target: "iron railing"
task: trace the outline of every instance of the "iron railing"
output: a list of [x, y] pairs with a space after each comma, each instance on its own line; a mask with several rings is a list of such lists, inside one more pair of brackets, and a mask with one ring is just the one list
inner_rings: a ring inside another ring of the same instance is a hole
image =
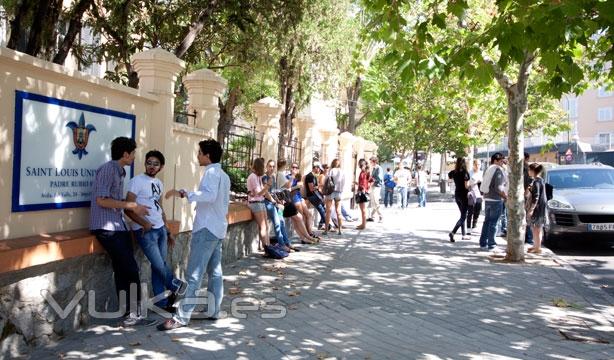
[[255, 127], [247, 127], [236, 125], [232, 125], [223, 132], [223, 149], [222, 166], [231, 179], [231, 190], [235, 192], [247, 193], [246, 182], [247, 178], [250, 173], [253, 160], [261, 156], [262, 138], [262, 134], [256, 131]]
[[174, 120], [175, 122], [188, 125], [189, 123], [188, 118], [192, 117], [195, 121], [196, 115], [196, 111], [195, 109], [192, 113], [186, 112], [175, 112], [174, 115]]
[[[295, 163], [293, 162], [300, 163], [301, 159], [302, 151], [299, 140], [295, 138], [290, 141], [290, 144], [282, 144], [282, 153], [279, 157], [286, 160], [288, 164]], [[282, 140], [280, 136], [280, 141]]]

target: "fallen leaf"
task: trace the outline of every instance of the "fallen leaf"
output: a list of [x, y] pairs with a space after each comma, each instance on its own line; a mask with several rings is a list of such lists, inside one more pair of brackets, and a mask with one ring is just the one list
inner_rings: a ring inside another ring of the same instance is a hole
[[609, 288], [609, 285], [608, 284], [604, 284], [599, 287], [603, 288]]
[[257, 336], [261, 339], [265, 339], [266, 337], [266, 335], [259, 335]]
[[291, 310], [296, 310], [298, 309], [298, 305], [294, 304], [290, 304], [292, 305], [288, 305], [288, 309]]
[[297, 290], [292, 290], [294, 291], [289, 291], [287, 294], [287, 295], [292, 297], [297, 296], [301, 294], [301, 292]]
[[241, 293], [241, 289], [237, 287], [231, 287], [233, 288], [229, 288], [229, 294], [232, 295], [236, 295]]
[[272, 287], [272, 290], [279, 290], [279, 288], [277, 287]]
[[180, 338], [176, 337], [171, 337], [171, 341], [174, 342], [180, 342], [181, 340]]
[[246, 276], [248, 275], [247, 271], [243, 270], [242, 270], [237, 274], [240, 276]]
[[552, 301], [554, 306], [562, 308], [566, 308], [570, 306], [568, 302], [564, 299], [560, 298], [557, 298]]
[[141, 344], [140, 342], [136, 341], [134, 342], [130, 342], [129, 345], [132, 346], [140, 346]]

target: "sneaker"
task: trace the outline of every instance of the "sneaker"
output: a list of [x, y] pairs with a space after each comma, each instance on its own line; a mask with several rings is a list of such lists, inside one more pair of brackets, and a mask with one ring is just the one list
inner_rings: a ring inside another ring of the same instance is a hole
[[166, 331], [175, 329], [186, 326], [182, 324], [174, 319], [168, 319], [162, 323], [157, 326], [158, 331]]
[[449, 234], [449, 241], [453, 243], [455, 242], [454, 235], [453, 233], [449, 233], [448, 236]]
[[123, 320], [121, 322], [121, 326], [125, 327], [142, 326], [150, 326], [156, 323], [156, 320], [150, 319], [145, 318], [134, 313], [130, 313], [129, 315], [125, 316]]
[[370, 222], [374, 222], [374, 219], [372, 218], [367, 218], [366, 221]]
[[486, 246], [481, 246], [479, 250], [482, 251], [488, 251], [488, 247]]
[[188, 283], [185, 281], [178, 279], [176, 280], [180, 282], [180, 284], [177, 289], [173, 292], [173, 295], [177, 298], [181, 296], [185, 295], [187, 288]]
[[498, 249], [497, 248], [496, 244], [495, 246], [488, 246], [488, 250], [490, 251]]
[[382, 223], [383, 222], [383, 218], [381, 217], [380, 216], [379, 223]]

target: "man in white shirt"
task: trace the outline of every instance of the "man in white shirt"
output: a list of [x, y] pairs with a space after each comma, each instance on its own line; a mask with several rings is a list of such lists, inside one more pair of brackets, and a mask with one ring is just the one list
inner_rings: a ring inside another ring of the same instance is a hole
[[[186, 283], [174, 277], [172, 272], [166, 262], [168, 246], [173, 246], [174, 242], [169, 230], [166, 226], [166, 217], [160, 201], [163, 191], [163, 184], [156, 176], [164, 167], [165, 159], [162, 153], [156, 150], [147, 152], [145, 159], [145, 173], [138, 175], [131, 179], [128, 185], [128, 192], [125, 201], [133, 201], [138, 204], [147, 206], [150, 210], [148, 215], [140, 216], [130, 211], [125, 212], [133, 221], [132, 228], [135, 232], [137, 241], [151, 264], [152, 282], [153, 293], [156, 298], [162, 298], [155, 305], [170, 312], [174, 312], [173, 303], [177, 295], [182, 295], [186, 288]], [[163, 297], [164, 290], [169, 290], [173, 293], [168, 299]]]
[[227, 220], [230, 188], [230, 179], [221, 167], [222, 148], [216, 140], [204, 140], [199, 143], [198, 161], [200, 166], [205, 166], [204, 173], [197, 191], [189, 192], [183, 189], [179, 190], [168, 190], [166, 198], [173, 196], [184, 198], [196, 203], [196, 212], [193, 225], [190, 252], [186, 273], [188, 283], [185, 297], [179, 301], [176, 315], [158, 326], [158, 330], [164, 331], [179, 328], [187, 325], [195, 308], [201, 301], [196, 296], [196, 292], [199, 288], [205, 271], [208, 275], [207, 298], [207, 320], [218, 320], [223, 294], [223, 285], [221, 261], [222, 257], [222, 242], [226, 235], [228, 224]]
[[409, 184], [411, 177], [411, 173], [406, 167], [406, 163], [399, 163], [397, 169], [394, 174], [394, 180], [396, 183], [399, 190], [400, 195], [401, 199], [401, 208], [406, 208], [408, 204], [407, 197], [407, 193]]

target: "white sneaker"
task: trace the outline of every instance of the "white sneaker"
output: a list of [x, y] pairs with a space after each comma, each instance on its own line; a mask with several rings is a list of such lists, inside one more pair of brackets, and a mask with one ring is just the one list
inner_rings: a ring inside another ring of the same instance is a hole
[[134, 313], [131, 313], [125, 317], [124, 318], [121, 322], [122, 327], [129, 327], [141, 325], [142, 326], [150, 326], [155, 324], [157, 320], [149, 319], [148, 319], [142, 316], [138, 315]]

